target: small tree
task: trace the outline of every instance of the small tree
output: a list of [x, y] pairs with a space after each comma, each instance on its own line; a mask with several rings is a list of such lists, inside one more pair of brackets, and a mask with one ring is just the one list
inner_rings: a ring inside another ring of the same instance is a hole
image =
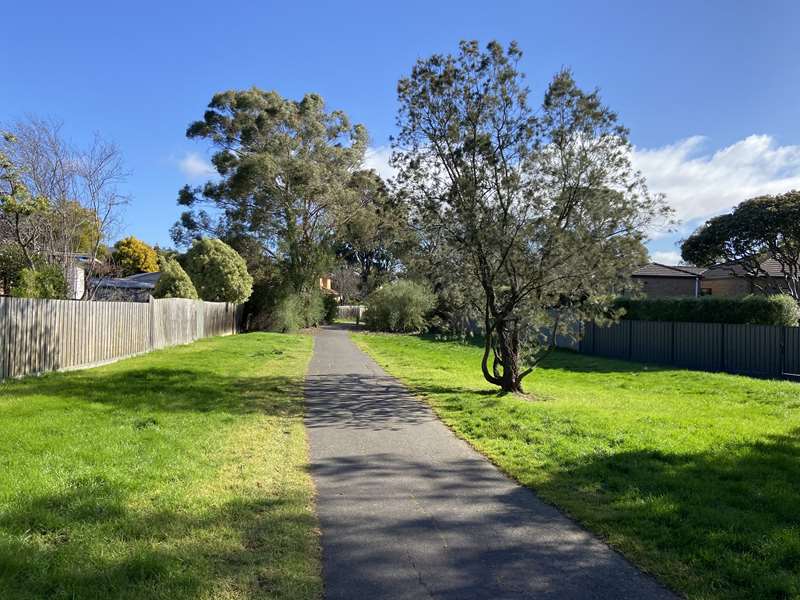
[[158, 271], [158, 257], [156, 251], [150, 246], [144, 242], [132, 236], [130, 236], [119, 241], [115, 244], [112, 256], [114, 263], [122, 276], [128, 276], [144, 272], [154, 272]]
[[[782, 195], [758, 197], [742, 202], [731, 213], [718, 216], [709, 220], [682, 243], [682, 256], [685, 261], [702, 266], [713, 266], [721, 263], [733, 276], [747, 278], [757, 290], [768, 293], [785, 292], [800, 303], [800, 191], [791, 191]], [[775, 263], [782, 277], [771, 277], [764, 263], [770, 258]]]
[[19, 297], [51, 299], [62, 299], [66, 297], [67, 291], [67, 284], [62, 270], [58, 266], [46, 265], [37, 270], [26, 268], [20, 272], [18, 281], [12, 290], [12, 295]]
[[[547, 89], [539, 112], [532, 111], [527, 102], [528, 92], [517, 66], [522, 53], [514, 43], [506, 51], [494, 41], [482, 52], [476, 42], [462, 42], [458, 56], [436, 55], [417, 62], [410, 75], [398, 82], [400, 132], [395, 143], [394, 165], [399, 169], [398, 182], [425, 237], [443, 242], [455, 265], [478, 291], [486, 341], [482, 369], [485, 379], [507, 391], [522, 392], [522, 381], [553, 346], [556, 334], [567, 317], [590, 317], [608, 311], [612, 292], [630, 285], [625, 275], [644, 259], [642, 239], [656, 216], [666, 211], [660, 198], [650, 196], [640, 175], [631, 168], [628, 131], [617, 122], [617, 115], [602, 104], [598, 93], [579, 90], [569, 71], [558, 72]], [[537, 332], [545, 325], [551, 333], [543, 343]]]
[[248, 271], [244, 260], [236, 251], [220, 240], [216, 239], [205, 238], [194, 242], [184, 258], [184, 266], [201, 298], [208, 301], [220, 301], [236, 303], [243, 303], [251, 296], [253, 280]]
[[159, 259], [161, 275], [154, 289], [153, 296], [156, 298], [179, 298], [198, 299], [198, 294], [189, 276], [174, 258], [163, 257]]
[[423, 331], [426, 326], [425, 315], [432, 310], [436, 301], [435, 297], [424, 285], [408, 280], [400, 280], [383, 286], [374, 291], [367, 300], [367, 311], [365, 317], [365, 322], [368, 328], [378, 331], [403, 332], [414, 332]]

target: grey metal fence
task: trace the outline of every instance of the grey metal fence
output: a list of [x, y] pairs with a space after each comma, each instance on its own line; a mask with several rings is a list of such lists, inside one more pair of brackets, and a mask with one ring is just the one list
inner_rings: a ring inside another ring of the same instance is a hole
[[148, 303], [118, 302], [90, 302], [17, 298], [0, 298], [0, 379], [59, 370], [65, 370], [103, 364], [156, 349], [190, 342], [205, 337], [237, 333], [241, 309], [233, 304], [177, 299], [152, 300]]
[[677, 366], [694, 370], [718, 371], [762, 377], [800, 379], [800, 328], [763, 325], [669, 322], [624, 320], [607, 327], [600, 327], [593, 323], [585, 323], [578, 349], [582, 353], [627, 360]]

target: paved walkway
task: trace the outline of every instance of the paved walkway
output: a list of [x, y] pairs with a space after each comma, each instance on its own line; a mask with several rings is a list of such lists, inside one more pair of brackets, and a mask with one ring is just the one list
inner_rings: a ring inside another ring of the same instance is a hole
[[513, 482], [441, 424], [423, 403], [418, 401], [351, 342], [344, 328], [324, 328], [315, 339], [315, 349], [307, 381], [307, 423], [311, 443], [312, 473], [318, 490], [317, 506], [322, 528], [323, 566], [327, 599], [359, 600], [436, 598], [456, 600], [522, 598], [675, 598], [616, 553], [527, 490]]

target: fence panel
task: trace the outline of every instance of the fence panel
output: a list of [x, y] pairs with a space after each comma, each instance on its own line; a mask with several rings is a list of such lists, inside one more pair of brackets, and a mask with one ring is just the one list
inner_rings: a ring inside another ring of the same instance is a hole
[[630, 321], [622, 321], [607, 327], [594, 327], [594, 353], [601, 356], [612, 358], [626, 359], [630, 357]]
[[722, 369], [727, 372], [745, 374], [766, 377], [776, 377], [782, 374], [781, 348], [783, 340], [782, 328], [778, 326], [757, 325], [729, 324], [724, 327], [724, 363]]
[[202, 337], [236, 333], [241, 310], [236, 305], [179, 299], [154, 300], [149, 303], [107, 302], [88, 302], [0, 297], [0, 379], [44, 372], [96, 365], [159, 348], [191, 342]]
[[692, 323], [674, 322], [674, 343], [672, 364], [690, 369], [713, 371], [722, 370], [722, 325], [714, 323]]
[[782, 370], [784, 374], [793, 377], [800, 378], [800, 328], [784, 328], [784, 338], [785, 348], [783, 360], [783, 366]]
[[630, 358], [635, 361], [668, 364], [673, 360], [672, 351], [674, 330], [671, 322], [629, 321], [631, 327], [630, 338], [631, 343]]

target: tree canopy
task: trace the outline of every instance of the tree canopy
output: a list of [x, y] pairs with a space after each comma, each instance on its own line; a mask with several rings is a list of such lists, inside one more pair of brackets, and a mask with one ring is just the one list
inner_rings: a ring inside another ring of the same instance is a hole
[[144, 242], [132, 236], [128, 236], [115, 244], [112, 256], [115, 265], [120, 275], [124, 277], [144, 272], [155, 272], [159, 270], [158, 263], [158, 257], [155, 249]]
[[[791, 191], [781, 195], [766, 195], [747, 200], [738, 205], [732, 212], [710, 219], [681, 244], [682, 257], [685, 261], [701, 266], [723, 265], [732, 275], [748, 278], [757, 289], [766, 292], [786, 292], [800, 303], [800, 191]], [[783, 277], [770, 277], [765, 264], [766, 260], [772, 260]]]
[[252, 292], [253, 280], [247, 270], [245, 262], [237, 252], [219, 239], [204, 238], [194, 242], [192, 246], [183, 258], [184, 267], [192, 282], [200, 298], [207, 301], [242, 303], [248, 299]]
[[[521, 383], [551, 346], [567, 317], [589, 317], [608, 312], [612, 291], [619, 292], [629, 285], [626, 275], [645, 257], [642, 241], [649, 225], [668, 212], [661, 199], [648, 193], [644, 180], [631, 168], [628, 131], [618, 123], [617, 115], [603, 104], [598, 93], [580, 90], [568, 70], [555, 74], [537, 112], [528, 105], [529, 91], [517, 66], [522, 53], [514, 43], [506, 49], [494, 41], [482, 51], [477, 42], [462, 42], [457, 55], [435, 55], [417, 62], [410, 75], [399, 81], [399, 134], [395, 142], [394, 165], [399, 169], [398, 184], [422, 236], [451, 256], [452, 265], [473, 288], [472, 293], [483, 315], [486, 344], [482, 369], [486, 380], [508, 391], [522, 391]], [[537, 334], [544, 324], [550, 333], [544, 345]]]
[[[367, 142], [366, 130], [361, 125], [353, 125], [342, 111], [327, 111], [323, 98], [311, 93], [299, 101], [285, 99], [277, 93], [253, 88], [245, 91], [228, 91], [214, 95], [203, 119], [188, 126], [187, 137], [209, 140], [216, 150], [211, 160], [220, 178], [199, 188], [184, 187], [179, 196], [179, 203], [189, 208], [173, 229], [173, 238], [180, 244], [205, 234], [221, 237], [246, 234], [260, 243], [264, 253], [278, 263], [288, 286], [296, 292], [312, 287], [330, 259], [336, 221], [348, 214], [354, 195], [349, 186], [351, 174], [361, 167]], [[214, 218], [203, 206], [214, 207], [220, 218]]]

